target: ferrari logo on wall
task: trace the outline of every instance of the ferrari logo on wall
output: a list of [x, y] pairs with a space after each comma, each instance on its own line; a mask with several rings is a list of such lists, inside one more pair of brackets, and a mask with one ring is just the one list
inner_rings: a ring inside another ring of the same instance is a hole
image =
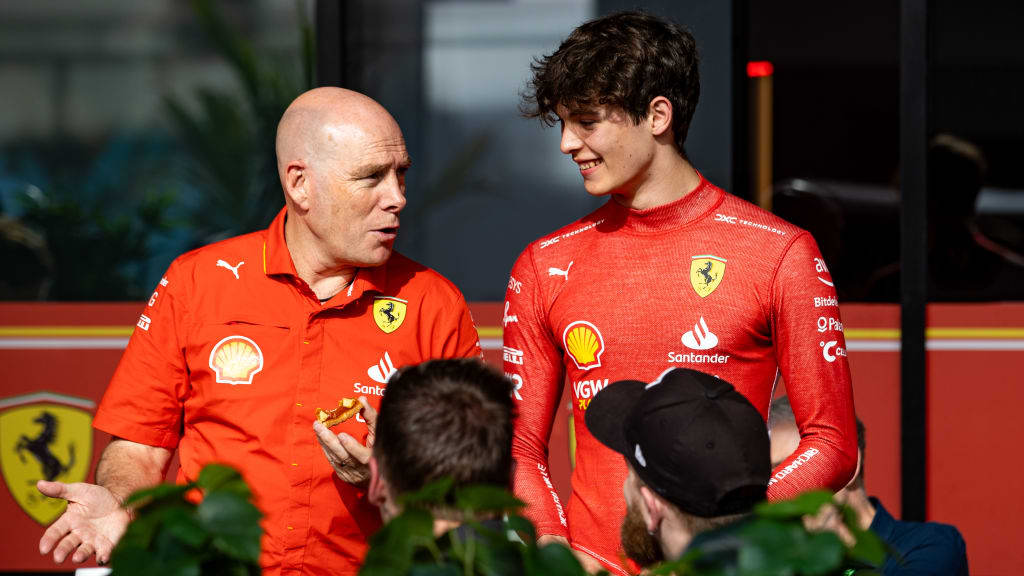
[[44, 526], [55, 520], [65, 509], [66, 501], [45, 497], [35, 487], [39, 479], [69, 483], [85, 481], [92, 460], [92, 411], [95, 405], [90, 400], [43, 392], [0, 400], [0, 469], [11, 496], [28, 515]]
[[708, 297], [720, 284], [724, 275], [727, 260], [711, 255], [692, 256], [690, 272], [690, 279], [692, 287], [701, 298]]
[[374, 299], [373, 312], [373, 317], [378, 327], [385, 333], [391, 333], [398, 329], [402, 324], [406, 316], [407, 305], [407, 301], [401, 299], [390, 297], [377, 297]]

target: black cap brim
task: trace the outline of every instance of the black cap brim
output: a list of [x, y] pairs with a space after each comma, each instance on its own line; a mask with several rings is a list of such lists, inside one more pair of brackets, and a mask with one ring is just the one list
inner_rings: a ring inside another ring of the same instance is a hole
[[633, 451], [625, 437], [624, 422], [641, 398], [647, 383], [633, 380], [624, 380], [612, 383], [596, 394], [587, 408], [585, 415], [585, 424], [592, 435], [605, 446], [628, 457]]

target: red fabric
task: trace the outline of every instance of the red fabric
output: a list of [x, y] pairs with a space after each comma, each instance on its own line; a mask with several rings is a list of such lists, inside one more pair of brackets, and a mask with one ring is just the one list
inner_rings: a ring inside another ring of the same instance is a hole
[[[566, 535], [573, 546], [598, 558], [608, 568], [622, 573], [618, 530], [625, 512], [621, 486], [627, 471], [622, 457], [599, 444], [586, 429], [583, 416], [592, 396], [606, 384], [623, 379], [653, 380], [670, 367], [683, 366], [712, 373], [733, 383], [766, 418], [778, 370], [783, 376], [803, 438], [796, 454], [777, 468], [768, 492], [770, 499], [785, 498], [818, 486], [839, 490], [852, 478], [857, 457], [852, 391], [835, 291], [811, 235], [704, 181], [680, 201], [645, 211], [631, 211], [611, 201], [581, 220], [529, 245], [514, 266], [506, 295], [504, 368], [518, 382], [519, 415], [513, 449], [517, 461], [515, 486], [540, 534]], [[574, 388], [572, 395], [577, 447], [570, 502], [564, 513], [546, 477], [548, 438], [564, 381]], [[721, 283], [702, 298], [690, 278], [700, 284], [717, 274]], [[569, 352], [566, 341], [584, 347], [589, 339], [597, 344], [596, 355]], [[724, 272], [707, 266], [707, 255], [724, 264]], [[807, 454], [796, 467], [787, 468], [800, 454]]]
[[[359, 270], [350, 288], [322, 305], [296, 273], [283, 238], [284, 210], [267, 230], [238, 237], [187, 253], [173, 262], [146, 309], [97, 411], [93, 426], [113, 435], [144, 444], [180, 450], [179, 481], [194, 480], [204, 463], [221, 461], [238, 467], [255, 493], [257, 506], [265, 513], [262, 563], [265, 574], [356, 574], [369, 537], [380, 525], [379, 511], [367, 502], [365, 492], [338, 479], [324, 456], [312, 429], [316, 407], [334, 408], [342, 397], [366, 396], [377, 407], [385, 384], [378, 381], [391, 370], [432, 358], [480, 356], [478, 336], [460, 291], [438, 274], [396, 253], [381, 267]], [[228, 366], [210, 354], [219, 343], [234, 335], [246, 338], [260, 347], [262, 366], [247, 383], [218, 383], [215, 366]], [[405, 321], [389, 334], [375, 323], [373, 304], [378, 296], [394, 297], [406, 301]], [[365, 440], [366, 423], [352, 419], [332, 429]]]

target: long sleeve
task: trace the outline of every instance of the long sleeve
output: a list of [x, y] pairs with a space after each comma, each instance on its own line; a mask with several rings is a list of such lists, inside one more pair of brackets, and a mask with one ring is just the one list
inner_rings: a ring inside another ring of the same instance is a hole
[[769, 483], [768, 497], [772, 500], [788, 498], [810, 489], [825, 488], [837, 491], [843, 488], [854, 475], [857, 457], [853, 394], [842, 324], [831, 276], [812, 237], [804, 232], [795, 239], [784, 255], [773, 281], [771, 305], [773, 339], [778, 362], [801, 436], [797, 450], [776, 468]]
[[550, 534], [569, 538], [564, 510], [550, 479], [548, 469], [548, 444], [564, 381], [562, 354], [551, 333], [547, 319], [547, 305], [529, 247], [516, 262], [508, 285], [504, 315], [504, 371], [515, 383], [515, 398], [518, 410], [512, 449], [516, 465], [514, 475], [514, 491], [527, 505], [526, 515], [536, 525], [538, 535]]

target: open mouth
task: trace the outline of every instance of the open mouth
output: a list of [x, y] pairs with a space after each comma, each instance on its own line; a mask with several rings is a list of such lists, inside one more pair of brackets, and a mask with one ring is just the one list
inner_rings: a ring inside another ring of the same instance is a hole
[[596, 159], [592, 160], [578, 163], [581, 172], [587, 172], [593, 169], [602, 164], [604, 160]]

